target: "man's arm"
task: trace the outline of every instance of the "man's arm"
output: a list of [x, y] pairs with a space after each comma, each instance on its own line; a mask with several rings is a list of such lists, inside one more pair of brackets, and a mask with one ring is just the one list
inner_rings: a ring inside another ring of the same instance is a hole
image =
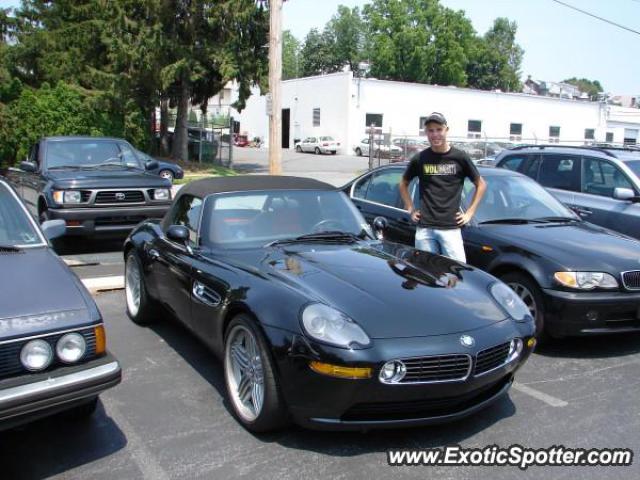
[[399, 183], [399, 188], [400, 194], [406, 208], [410, 214], [413, 221], [418, 222], [420, 218], [420, 211], [416, 210], [408, 188], [409, 184], [409, 180], [403, 176]]
[[478, 175], [474, 182], [475, 188], [474, 194], [471, 203], [469, 207], [465, 213], [458, 212], [456, 215], [456, 219], [458, 226], [462, 226], [469, 222], [473, 217], [482, 198], [486, 190], [486, 183], [482, 177]]

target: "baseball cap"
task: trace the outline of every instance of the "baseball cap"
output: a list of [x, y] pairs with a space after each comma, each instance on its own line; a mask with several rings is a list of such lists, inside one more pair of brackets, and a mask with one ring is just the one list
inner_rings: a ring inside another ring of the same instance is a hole
[[442, 125], [446, 126], [447, 124], [446, 117], [445, 119], [444, 115], [438, 112], [432, 112], [426, 119], [424, 123], [425, 126], [429, 123], [433, 122]]

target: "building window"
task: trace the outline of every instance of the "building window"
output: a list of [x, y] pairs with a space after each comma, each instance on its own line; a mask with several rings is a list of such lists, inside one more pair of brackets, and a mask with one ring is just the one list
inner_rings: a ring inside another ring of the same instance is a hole
[[636, 129], [626, 129], [625, 127], [624, 132], [624, 144], [627, 145], [634, 145], [637, 143], [638, 135], [638, 130]]
[[552, 143], [559, 143], [560, 131], [560, 127], [556, 126], [550, 126], [549, 129], [549, 141]]
[[376, 127], [382, 127], [383, 118], [383, 114], [379, 114], [367, 113], [366, 116], [365, 123], [365, 127], [375, 126]]
[[313, 126], [315, 127], [319, 127], [320, 125], [320, 108], [314, 108], [313, 111]]
[[614, 141], [614, 133], [612, 132], [606, 132], [606, 139], [605, 141], [609, 143]]
[[518, 136], [522, 135], [522, 124], [520, 123], [511, 123], [510, 126], [510, 135], [514, 135]]
[[482, 121], [478, 120], [469, 120], [468, 123], [468, 132], [471, 133], [480, 133], [482, 130]]
[[595, 130], [593, 129], [585, 129], [585, 131], [584, 136], [585, 140], [594, 140], [595, 138]]

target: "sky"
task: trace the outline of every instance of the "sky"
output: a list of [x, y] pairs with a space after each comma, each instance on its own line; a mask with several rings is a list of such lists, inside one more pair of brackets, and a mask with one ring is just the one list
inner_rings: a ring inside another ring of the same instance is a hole
[[[518, 23], [517, 42], [525, 50], [521, 71], [523, 81], [530, 75], [537, 80], [560, 81], [571, 77], [586, 78], [600, 81], [606, 91], [614, 95], [640, 95], [640, 35], [626, 31], [565, 7], [551, 0], [440, 0], [443, 5], [456, 10], [464, 10], [477, 32], [481, 34], [488, 30], [496, 17], [503, 16]], [[338, 4], [362, 7], [368, 0], [286, 0], [283, 9], [283, 28], [290, 30], [301, 41], [311, 28], [323, 29], [326, 23], [337, 11]], [[564, 2], [640, 32], [640, 0], [563, 0]], [[0, 7], [16, 7], [20, 2], [15, 0], [0, 0]]]

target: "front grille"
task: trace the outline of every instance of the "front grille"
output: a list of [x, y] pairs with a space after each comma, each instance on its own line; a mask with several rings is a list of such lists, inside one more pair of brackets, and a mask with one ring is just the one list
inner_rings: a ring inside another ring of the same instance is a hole
[[423, 357], [407, 359], [401, 359], [407, 368], [407, 372], [401, 383], [432, 382], [438, 382], [462, 380], [468, 376], [470, 369], [471, 359], [468, 355], [462, 354], [452, 354], [448, 355], [443, 355]]
[[352, 406], [341, 417], [342, 421], [366, 421], [399, 420], [435, 417], [459, 413], [493, 397], [513, 378], [510, 374], [497, 381], [468, 393], [452, 397], [446, 397], [408, 401], [359, 403]]
[[[4, 344], [0, 344], [0, 378], [4, 378], [27, 373], [29, 371], [23, 367], [20, 361], [20, 354], [22, 347], [30, 340], [18, 340]], [[95, 357], [95, 332], [93, 327], [76, 332], [83, 335], [87, 344], [87, 348], [85, 354], [78, 362], [79, 363], [89, 360]], [[54, 359], [51, 364], [45, 371], [53, 369], [63, 363], [55, 359], [55, 349], [56, 343], [65, 333], [58, 334], [54, 334], [40, 338], [48, 342], [51, 346], [54, 353]]]
[[81, 191], [81, 202], [83, 203], [88, 203], [91, 197], [91, 191], [86, 190], [82, 190], [84, 191]]
[[640, 270], [634, 271], [623, 272], [622, 277], [624, 287], [629, 290], [636, 290], [640, 289]]
[[474, 374], [477, 375], [487, 372], [504, 364], [507, 360], [510, 348], [510, 343], [506, 343], [483, 350], [477, 354]]
[[115, 203], [119, 204], [134, 203], [144, 203], [145, 200], [143, 192], [138, 190], [129, 190], [125, 191], [101, 191], [96, 194], [95, 204]]

